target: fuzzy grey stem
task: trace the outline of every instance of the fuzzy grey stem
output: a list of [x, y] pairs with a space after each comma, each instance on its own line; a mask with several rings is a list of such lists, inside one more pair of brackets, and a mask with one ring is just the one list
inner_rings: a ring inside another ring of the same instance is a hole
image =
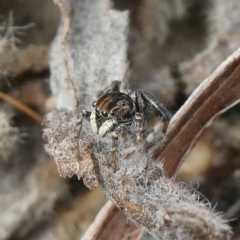
[[[72, 0], [66, 7], [71, 14], [71, 17], [69, 26], [70, 28], [66, 43], [67, 60], [70, 77], [73, 82], [77, 92], [81, 105], [86, 107], [90, 105], [99, 90], [108, 85], [114, 80], [119, 80], [123, 79], [127, 67], [126, 58], [126, 40], [128, 17], [128, 13], [114, 10], [110, 8], [109, 2], [105, 0], [97, 1], [82, 0], [84, 1]], [[67, 70], [64, 62], [64, 58], [61, 46], [63, 38], [64, 30], [62, 25], [52, 46], [50, 57], [51, 78], [50, 83], [54, 98], [58, 109], [62, 108], [66, 108], [70, 110], [74, 110], [74, 94], [72, 89], [67, 80]], [[63, 0], [62, 4], [66, 4]]]

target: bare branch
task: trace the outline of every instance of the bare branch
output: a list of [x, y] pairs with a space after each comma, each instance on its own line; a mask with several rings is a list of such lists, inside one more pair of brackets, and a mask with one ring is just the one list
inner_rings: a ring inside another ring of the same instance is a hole
[[38, 122], [43, 123], [43, 118], [38, 113], [31, 109], [29, 107], [15, 99], [0, 91], [0, 99], [2, 99], [7, 102], [11, 104], [15, 107], [20, 110], [34, 119]]

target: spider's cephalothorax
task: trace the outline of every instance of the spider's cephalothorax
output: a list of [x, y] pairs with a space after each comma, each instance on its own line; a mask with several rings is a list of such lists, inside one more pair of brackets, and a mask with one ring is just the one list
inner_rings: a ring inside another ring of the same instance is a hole
[[117, 91], [115, 92], [111, 92], [102, 94], [93, 104], [95, 110], [91, 113], [90, 120], [91, 126], [94, 132], [99, 134], [99, 135], [103, 136], [110, 131], [113, 131], [119, 124], [131, 125], [132, 122], [135, 115], [135, 106], [133, 101], [129, 95]]
[[77, 124], [80, 132], [83, 116], [89, 119], [93, 131], [101, 136], [105, 136], [107, 133], [112, 132], [112, 145], [113, 167], [116, 171], [116, 157], [117, 141], [119, 136], [125, 133], [135, 133], [137, 141], [139, 142], [139, 146], [142, 147], [144, 138], [144, 133], [147, 126], [153, 120], [155, 120], [155, 124], [151, 133], [146, 138], [145, 142], [149, 143], [154, 141], [156, 133], [161, 129], [165, 135], [170, 118], [170, 115], [165, 106], [153, 97], [153, 96], [141, 89], [135, 92], [135, 96], [120, 92], [120, 81], [113, 81], [111, 85], [99, 95], [97, 99], [93, 104], [93, 112], [86, 111], [82, 111], [78, 120]]

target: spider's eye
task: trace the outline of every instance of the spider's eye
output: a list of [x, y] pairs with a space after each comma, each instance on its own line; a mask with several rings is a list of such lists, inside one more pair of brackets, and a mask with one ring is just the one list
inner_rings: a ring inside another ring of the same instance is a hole
[[96, 108], [96, 113], [99, 114], [100, 114], [100, 109], [98, 108]]
[[102, 111], [101, 113], [103, 117], [107, 118], [108, 117], [108, 113], [106, 111]]

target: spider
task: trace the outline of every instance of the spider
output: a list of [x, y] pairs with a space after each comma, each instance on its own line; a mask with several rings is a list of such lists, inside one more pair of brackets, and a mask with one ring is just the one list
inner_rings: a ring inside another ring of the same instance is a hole
[[89, 119], [91, 127], [93, 131], [103, 137], [108, 133], [112, 132], [112, 150], [111, 148], [113, 163], [113, 168], [115, 172], [117, 170], [116, 161], [116, 153], [118, 140], [119, 136], [122, 136], [127, 133], [136, 134], [136, 138], [139, 148], [143, 147], [144, 134], [148, 123], [157, 117], [157, 123], [153, 128], [152, 132], [148, 135], [145, 141], [148, 143], [153, 142], [156, 136], [155, 136], [162, 126], [162, 133], [165, 134], [167, 129], [170, 118], [170, 114], [163, 104], [161, 103], [146, 91], [140, 89], [135, 92], [135, 94], [131, 95], [120, 91], [120, 81], [113, 81], [110, 86], [103, 91], [93, 103], [93, 112], [82, 110], [77, 121], [77, 127], [78, 137], [79, 137], [81, 129], [83, 117]]

